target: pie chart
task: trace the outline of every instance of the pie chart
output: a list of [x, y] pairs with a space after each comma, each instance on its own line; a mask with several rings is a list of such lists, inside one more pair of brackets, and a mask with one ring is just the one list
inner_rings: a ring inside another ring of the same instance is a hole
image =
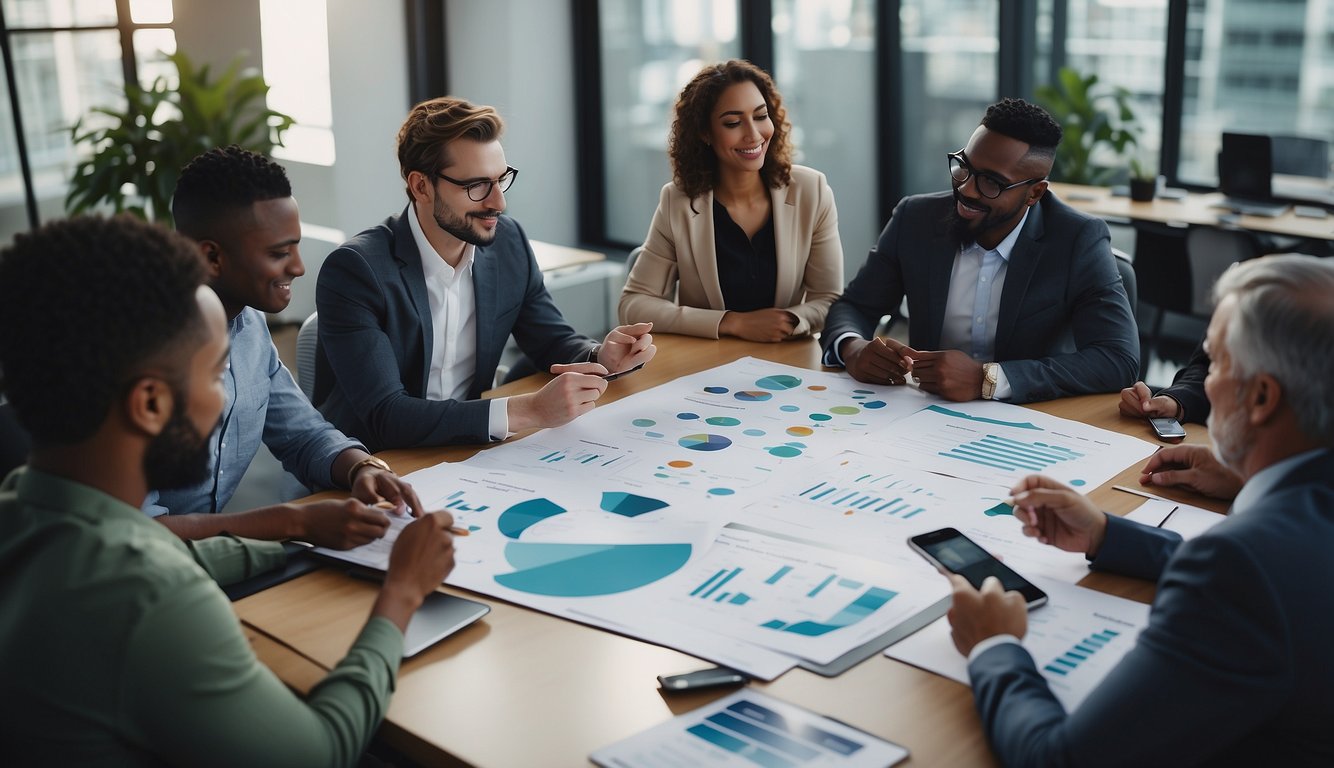
[[678, 440], [678, 444], [684, 448], [697, 451], [717, 451], [725, 449], [731, 445], [731, 440], [725, 436], [702, 433], [684, 436]]
[[762, 389], [780, 391], [795, 388], [801, 384], [801, 379], [794, 376], [783, 374], [777, 374], [764, 377], [756, 381], [756, 385]]
[[647, 585], [674, 572], [689, 560], [692, 548], [689, 543], [669, 544], [578, 544], [510, 542], [505, 549], [506, 560], [517, 570], [495, 576], [495, 581], [506, 587], [531, 594], [566, 597], [584, 597], [619, 593]]
[[772, 398], [772, 393], [764, 391], [737, 391], [734, 396], [737, 400], [749, 402], [759, 402], [766, 401]]

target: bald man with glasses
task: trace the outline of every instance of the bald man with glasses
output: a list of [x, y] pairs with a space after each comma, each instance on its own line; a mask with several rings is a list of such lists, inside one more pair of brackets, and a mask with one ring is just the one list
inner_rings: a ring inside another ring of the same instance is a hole
[[[517, 177], [500, 144], [503, 122], [494, 108], [444, 96], [415, 105], [399, 132], [398, 158], [409, 201], [403, 212], [356, 236], [329, 255], [316, 281], [319, 331], [314, 402], [328, 420], [372, 450], [489, 442], [527, 429], [558, 426], [593, 408], [607, 387], [606, 375], [626, 371], [651, 359], [655, 352], [649, 323], [616, 327], [600, 342], [574, 332], [550, 298], [530, 244], [520, 225], [505, 213], [505, 194]], [[479, 396], [491, 386], [504, 346], [511, 335], [531, 362], [557, 376], [536, 393], [482, 401]]]
[[[906, 197], [898, 204], [864, 266], [829, 312], [823, 337], [825, 365], [845, 367], [859, 381], [881, 384], [918, 383], [922, 389], [954, 401], [989, 399], [1025, 403], [1081, 394], [1118, 391], [1136, 381], [1140, 361], [1137, 326], [1111, 250], [1106, 223], [1071, 209], [1048, 191], [1048, 177], [1063, 131], [1043, 109], [1019, 99], [1006, 99], [991, 106], [965, 148], [947, 155], [951, 191]], [[909, 344], [873, 336], [881, 317], [898, 313], [905, 295], [908, 303]]]

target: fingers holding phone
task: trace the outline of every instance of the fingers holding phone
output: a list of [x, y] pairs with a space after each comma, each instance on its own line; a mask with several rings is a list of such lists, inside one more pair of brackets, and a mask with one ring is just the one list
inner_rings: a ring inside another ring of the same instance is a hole
[[980, 589], [975, 587], [963, 576], [951, 573], [952, 604], [947, 616], [951, 626], [951, 638], [957, 650], [967, 657], [976, 645], [986, 639], [1000, 635], [1011, 635], [1022, 640], [1027, 630], [1027, 609], [1024, 598], [1018, 591], [1005, 591], [999, 578], [990, 575], [984, 580]]

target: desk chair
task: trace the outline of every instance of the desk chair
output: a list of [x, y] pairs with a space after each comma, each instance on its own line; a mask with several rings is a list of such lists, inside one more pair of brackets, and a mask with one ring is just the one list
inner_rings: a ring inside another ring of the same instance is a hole
[[1112, 252], [1115, 259], [1118, 271], [1122, 279], [1132, 313], [1132, 316], [1137, 315], [1138, 307], [1138, 285], [1133, 260], [1129, 254], [1119, 248], [1112, 248]]
[[318, 340], [318, 312], [312, 312], [302, 323], [298, 331], [295, 354], [296, 358], [296, 377], [297, 383], [307, 398], [314, 402], [315, 390], [315, 375]]
[[0, 397], [0, 479], [4, 478], [14, 469], [26, 463], [31, 446], [30, 436], [19, 422], [12, 406]]
[[626, 271], [627, 279], [643, 249], [643, 245], [634, 248], [630, 251], [626, 261]]

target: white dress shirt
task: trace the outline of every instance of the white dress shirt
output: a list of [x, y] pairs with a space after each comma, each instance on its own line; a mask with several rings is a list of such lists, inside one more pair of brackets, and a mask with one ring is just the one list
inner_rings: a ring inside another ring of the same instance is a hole
[[[414, 215], [409, 217], [409, 224], [421, 256], [433, 329], [426, 392], [426, 398], [433, 400], [464, 400], [471, 389], [476, 371], [477, 346], [475, 289], [472, 275], [475, 246], [467, 243], [457, 268], [448, 264], [427, 239], [413, 207]], [[504, 440], [508, 435], [507, 397], [490, 400], [488, 430], [492, 440]]]

